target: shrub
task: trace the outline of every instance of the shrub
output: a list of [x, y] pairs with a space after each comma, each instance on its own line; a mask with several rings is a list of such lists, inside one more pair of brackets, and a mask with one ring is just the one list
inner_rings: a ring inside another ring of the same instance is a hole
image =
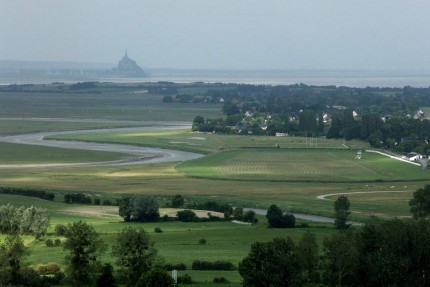
[[49, 247], [53, 247], [54, 245], [54, 243], [52, 239], [46, 239], [45, 242], [46, 246]]
[[208, 261], [194, 260], [192, 264], [192, 270], [223, 270], [227, 271], [236, 270], [236, 268], [233, 264], [233, 263], [226, 261], [218, 261], [210, 262]]
[[216, 277], [213, 279], [213, 283], [219, 283], [226, 284], [230, 283], [230, 281], [224, 277]]
[[181, 276], [177, 276], [179, 277], [177, 279], [178, 283], [188, 284], [192, 284], [193, 282], [191, 276], [187, 274], [185, 274]]
[[171, 201], [171, 207], [176, 208], [180, 207], [184, 205], [184, 198], [179, 194], [178, 194], [174, 196]]
[[189, 222], [196, 221], [198, 218], [194, 212], [190, 210], [185, 210], [181, 211], [178, 211], [177, 214], [178, 220], [184, 222]]
[[101, 204], [101, 200], [98, 198], [94, 198], [93, 203], [95, 205], [100, 205]]
[[154, 232], [157, 233], [162, 233], [162, 229], [161, 228], [157, 226], [157, 227], [154, 228]]
[[111, 201], [107, 199], [106, 199], [102, 201], [102, 205], [106, 206], [110, 206], [113, 205]]
[[42, 275], [51, 275], [59, 273], [61, 270], [61, 268], [59, 264], [55, 262], [49, 262], [48, 264], [44, 265], [38, 265], [37, 267], [37, 271]]
[[201, 238], [199, 241], [199, 244], [204, 245], [208, 242], [207, 241], [205, 238]]
[[181, 263], [177, 264], [166, 264], [164, 267], [164, 269], [168, 271], [177, 270], [186, 270], [187, 268], [185, 264], [184, 263]]
[[67, 227], [65, 225], [61, 224], [57, 224], [55, 227], [55, 234], [58, 236], [63, 236], [65, 235], [67, 231]]
[[61, 240], [59, 239], [55, 239], [54, 241], [54, 245], [57, 246], [61, 246]]

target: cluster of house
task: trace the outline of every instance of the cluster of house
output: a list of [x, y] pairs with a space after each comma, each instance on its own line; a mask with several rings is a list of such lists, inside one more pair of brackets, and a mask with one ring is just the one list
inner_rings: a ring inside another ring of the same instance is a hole
[[406, 154], [408, 155], [402, 156], [402, 159], [405, 159], [411, 161], [419, 161], [417, 160], [425, 158], [427, 157], [419, 153], [413, 152], [409, 152], [411, 153]]

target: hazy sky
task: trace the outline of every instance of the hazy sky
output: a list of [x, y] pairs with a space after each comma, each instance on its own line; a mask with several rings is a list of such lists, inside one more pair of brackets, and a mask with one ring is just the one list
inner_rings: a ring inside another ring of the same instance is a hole
[[0, 60], [25, 60], [74, 61], [116, 64], [127, 48], [129, 56], [145, 68], [259, 69], [351, 69], [430, 70], [430, 0], [223, 0], [137, 0], [133, 1], [91, 0], [40, 0], [34, 1], [0, 0]]

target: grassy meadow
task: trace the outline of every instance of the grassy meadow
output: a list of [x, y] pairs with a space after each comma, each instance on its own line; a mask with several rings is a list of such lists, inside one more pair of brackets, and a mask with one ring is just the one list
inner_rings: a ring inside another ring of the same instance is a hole
[[62, 92], [49, 91], [49, 93], [41, 92], [4, 92], [0, 93], [0, 115], [5, 118], [9, 117], [14, 118], [65, 118], [126, 120], [153, 121], [192, 121], [196, 115], [204, 115], [208, 117], [214, 118], [222, 116], [220, 104], [191, 103], [176, 104], [162, 103], [163, 95], [143, 93], [135, 93], [120, 89], [112, 90], [91, 92], [83, 92], [79, 93], [66, 91]]
[[419, 167], [401, 162], [379, 154], [371, 153], [364, 153], [361, 160], [355, 159], [357, 152], [353, 150], [330, 150], [308, 149], [273, 149], [255, 149], [235, 150], [217, 153], [200, 159], [187, 162], [180, 165], [179, 170], [189, 176], [208, 178], [232, 180], [252, 180], [314, 182], [357, 182], [390, 181], [394, 180], [399, 181], [424, 180], [428, 179], [428, 174], [420, 171]]

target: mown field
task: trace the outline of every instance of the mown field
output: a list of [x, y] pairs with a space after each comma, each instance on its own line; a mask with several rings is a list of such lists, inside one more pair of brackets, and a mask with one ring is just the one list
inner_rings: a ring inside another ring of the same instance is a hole
[[[248, 254], [251, 244], [255, 241], [268, 241], [275, 237], [290, 237], [297, 242], [307, 230], [316, 234], [318, 242], [321, 245], [324, 238], [336, 232], [330, 224], [310, 223], [308, 228], [282, 229], [268, 229], [264, 216], [259, 216], [259, 223], [251, 226], [225, 222], [186, 223], [178, 222], [140, 223], [124, 223], [117, 214], [118, 208], [114, 207], [78, 205], [69, 205], [59, 202], [51, 202], [33, 198], [30, 203], [27, 197], [11, 195], [0, 195], [0, 205], [12, 202], [17, 206], [27, 206], [34, 205], [46, 208], [51, 212], [51, 226], [45, 239], [65, 239], [54, 234], [55, 224], [72, 222], [83, 220], [93, 225], [104, 241], [111, 246], [116, 241], [116, 233], [126, 226], [142, 227], [149, 233], [151, 240], [155, 242], [155, 246], [166, 263], [178, 264], [184, 262], [189, 270], [179, 271], [179, 275], [189, 274], [198, 286], [217, 286], [210, 283], [214, 277], [224, 276], [235, 286], [239, 286], [241, 278], [237, 271], [196, 271], [190, 270], [192, 261], [197, 259], [210, 261], [223, 260], [236, 264]], [[30, 251], [24, 262], [35, 267], [39, 264], [44, 264], [51, 262], [64, 263], [65, 251], [60, 247], [46, 247], [44, 241], [35, 241], [31, 236], [25, 236], [25, 241]], [[102, 257], [102, 261], [114, 263], [115, 261], [108, 250]], [[155, 233], [153, 229], [158, 226], [162, 229], [163, 233]], [[200, 245], [198, 241], [203, 238], [208, 242]], [[161, 208], [160, 212], [162, 215], [165, 210]]]
[[218, 179], [235, 180], [252, 180], [314, 182], [355, 182], [390, 181], [394, 180], [399, 181], [424, 180], [428, 179], [428, 174], [421, 171], [417, 166], [394, 160], [388, 157], [378, 154], [364, 152], [362, 160], [355, 159], [358, 151], [350, 150], [291, 149], [275, 149], [251, 149], [226, 151], [210, 155], [206, 157], [181, 164], [178, 169], [189, 176]]

